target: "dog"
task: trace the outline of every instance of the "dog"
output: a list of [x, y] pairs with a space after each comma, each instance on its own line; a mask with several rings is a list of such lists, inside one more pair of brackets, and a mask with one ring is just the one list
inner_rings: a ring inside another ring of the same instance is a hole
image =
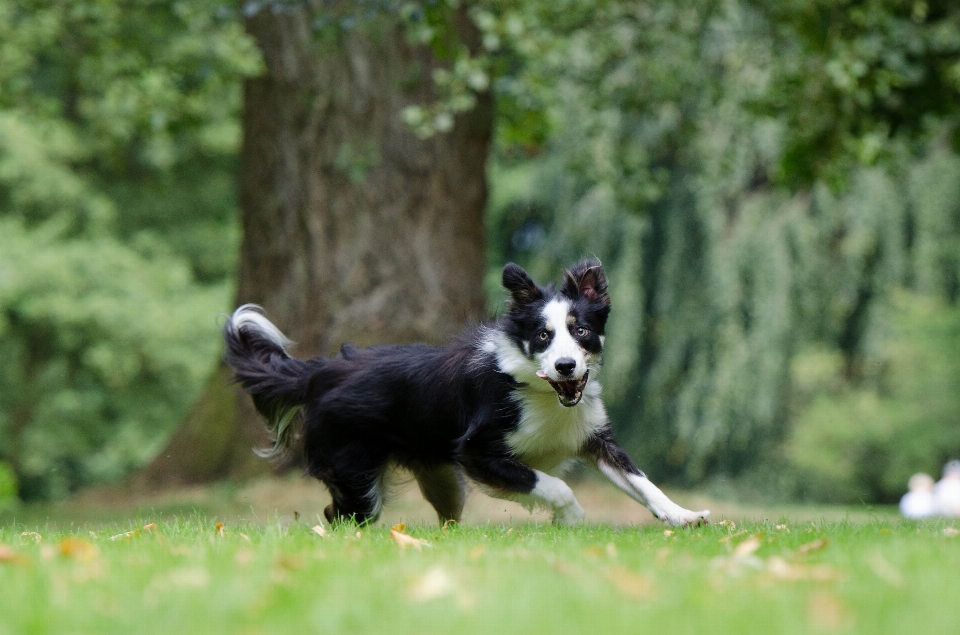
[[252, 304], [241, 305], [224, 323], [225, 360], [276, 438], [275, 445], [260, 456], [282, 456], [299, 445], [307, 474], [327, 485], [333, 501], [323, 512], [330, 523], [351, 519], [360, 524], [375, 521], [381, 513], [387, 469], [396, 464], [410, 471], [442, 523], [460, 520], [470, 479], [492, 496], [550, 510], [555, 524], [572, 525], [584, 522], [584, 511], [561, 475], [579, 460], [587, 460], [610, 481], [671, 527], [706, 523], [710, 511], [688, 511], [672, 501], [640, 471], [614, 439], [597, 380], [610, 304], [607, 279], [599, 261], [587, 258], [565, 271], [558, 291], [554, 285], [538, 286], [518, 264], [506, 264], [501, 279], [510, 296], [505, 314], [494, 322], [478, 325], [448, 346], [387, 345], [362, 348], [345, 343], [337, 356], [302, 360], [288, 355], [289, 339]]

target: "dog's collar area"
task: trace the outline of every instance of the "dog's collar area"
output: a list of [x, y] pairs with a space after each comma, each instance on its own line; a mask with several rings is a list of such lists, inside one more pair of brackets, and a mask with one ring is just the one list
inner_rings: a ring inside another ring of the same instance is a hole
[[575, 406], [581, 401], [584, 389], [587, 384], [589, 377], [589, 370], [586, 371], [581, 379], [577, 380], [565, 380], [555, 381], [548, 376], [543, 370], [537, 372], [538, 377], [547, 381], [557, 393], [560, 404], [566, 407], [571, 407]]

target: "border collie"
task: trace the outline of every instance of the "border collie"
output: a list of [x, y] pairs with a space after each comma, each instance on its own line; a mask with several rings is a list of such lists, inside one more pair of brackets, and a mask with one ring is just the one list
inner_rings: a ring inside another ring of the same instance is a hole
[[560, 289], [539, 286], [515, 263], [504, 266], [502, 282], [511, 295], [506, 314], [494, 323], [480, 325], [449, 346], [393, 345], [361, 348], [345, 343], [337, 356], [300, 360], [287, 354], [288, 339], [253, 305], [240, 306], [227, 320], [223, 329], [226, 346], [225, 359], [276, 437], [275, 446], [260, 456], [282, 455], [294, 444], [302, 447], [306, 473], [325, 483], [334, 500], [324, 511], [329, 522], [353, 518], [359, 524], [375, 520], [381, 512], [385, 472], [396, 463], [412, 472], [425, 499], [435, 508], [441, 523], [460, 519], [467, 491], [467, 476], [493, 496], [552, 510], [554, 523], [569, 525], [583, 522], [584, 512], [568, 485], [558, 477], [578, 459], [588, 460], [610, 481], [670, 526], [685, 526], [706, 522], [710, 511], [689, 511], [674, 503], [637, 468], [613, 437], [597, 379], [610, 303], [605, 275], [598, 260], [583, 260], [566, 271]]

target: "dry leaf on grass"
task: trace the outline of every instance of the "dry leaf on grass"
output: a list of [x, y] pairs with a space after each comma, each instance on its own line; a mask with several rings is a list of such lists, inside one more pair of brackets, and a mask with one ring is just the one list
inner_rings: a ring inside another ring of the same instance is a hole
[[829, 545], [829, 541], [824, 538], [820, 538], [800, 546], [797, 550], [798, 554], [803, 555], [824, 549]]
[[855, 617], [848, 607], [837, 596], [825, 591], [818, 591], [811, 595], [808, 602], [808, 619], [816, 632], [833, 631], [847, 631], [855, 625]]
[[428, 541], [412, 537], [405, 533], [406, 528], [404, 523], [399, 523], [391, 528], [390, 533], [391, 538], [402, 550], [406, 550], [406, 548], [411, 547], [419, 551], [425, 546], [431, 546]]
[[950, 538], [960, 535], [960, 530], [954, 527], [947, 527], [943, 529], [943, 535]]
[[655, 593], [655, 586], [649, 579], [638, 573], [622, 567], [616, 567], [607, 574], [608, 580], [612, 583], [622, 595], [634, 599], [648, 599], [653, 597]]
[[61, 555], [89, 563], [99, 555], [99, 550], [94, 544], [87, 540], [80, 538], [66, 538], [59, 543], [59, 551]]
[[411, 581], [408, 590], [410, 598], [417, 602], [424, 602], [443, 597], [451, 594], [456, 590], [456, 586], [453, 580], [445, 570], [439, 566], [435, 566], [429, 570], [423, 575]]
[[221, 537], [225, 536], [224, 535], [224, 525], [222, 522], [218, 522], [215, 527], [216, 529], [216, 534]]
[[15, 551], [10, 546], [0, 543], [0, 564], [6, 563], [19, 564], [26, 562], [26, 558]]
[[122, 540], [129, 540], [142, 534], [140, 533], [149, 533], [157, 529], [157, 523], [151, 523], [146, 525], [140, 530], [134, 530], [119, 534], [110, 537], [109, 540], [113, 541]]
[[735, 547], [733, 551], [733, 556], [736, 558], [744, 558], [751, 555], [762, 546], [762, 542], [758, 536], [754, 535], [744, 540]]
[[42, 542], [42, 535], [36, 532], [31, 532], [25, 531], [20, 534], [21, 539], [28, 538], [32, 539], [38, 544]]
[[875, 551], [867, 556], [867, 563], [872, 572], [879, 578], [893, 587], [902, 587], [904, 584], [904, 578], [902, 573], [888, 561], [887, 561], [879, 551]]
[[805, 580], [823, 582], [838, 580], [843, 577], [842, 572], [832, 566], [824, 564], [813, 565], [790, 563], [777, 556], [771, 556], [767, 562], [767, 571], [774, 577], [781, 580], [788, 580], [792, 581]]
[[726, 519], [724, 519], [715, 524], [719, 525], [717, 526], [722, 526], [730, 528], [731, 530], [736, 529], [736, 525], [734, 521]]
[[675, 532], [674, 531], [669, 529], [665, 529], [663, 533], [664, 537], [669, 537], [673, 536]]
[[748, 533], [746, 530], [741, 530], [741, 531], [731, 534], [720, 539], [719, 540], [720, 543], [725, 543], [730, 541], [740, 536], [744, 535]]
[[328, 538], [328, 533], [323, 526], [318, 524], [311, 528], [314, 533], [323, 538]]

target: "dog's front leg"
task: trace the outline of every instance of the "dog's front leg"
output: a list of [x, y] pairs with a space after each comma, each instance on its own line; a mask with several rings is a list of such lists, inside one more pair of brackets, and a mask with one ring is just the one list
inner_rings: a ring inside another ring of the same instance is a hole
[[573, 525], [583, 523], [584, 512], [569, 486], [562, 480], [532, 468], [511, 457], [497, 454], [476, 453], [462, 457], [461, 461], [466, 473], [473, 479], [485, 487], [486, 492], [496, 497], [519, 502], [528, 507], [538, 506], [551, 510], [553, 514], [553, 522], [559, 525]]
[[534, 504], [551, 509], [553, 513], [553, 520], [555, 524], [568, 526], [582, 523], [585, 515], [584, 511], [575, 497], [571, 489], [562, 479], [551, 476], [538, 470], [533, 470], [537, 478], [536, 485], [528, 495]]
[[623, 449], [615, 442], [609, 429], [603, 429], [589, 440], [584, 452], [595, 464], [598, 470], [614, 484], [628, 495], [646, 507], [659, 519], [672, 526], [689, 526], [707, 522], [710, 514], [709, 510], [693, 511], [685, 509], [672, 501], [637, 468]]

